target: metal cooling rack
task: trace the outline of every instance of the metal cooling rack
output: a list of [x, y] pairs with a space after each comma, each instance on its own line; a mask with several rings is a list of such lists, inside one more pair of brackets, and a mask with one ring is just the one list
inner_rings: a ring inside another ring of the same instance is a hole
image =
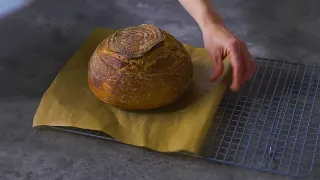
[[[270, 172], [298, 177], [304, 177], [309, 175], [312, 171], [317, 151], [320, 128], [320, 101], [319, 93], [320, 67], [293, 63], [275, 60], [256, 58], [258, 66], [256, 73], [252, 80], [243, 87], [239, 93], [232, 93], [228, 90], [222, 100], [214, 119], [210, 130], [201, 151], [201, 157], [213, 161], [241, 166]], [[118, 141], [101, 132], [72, 128], [54, 127], [62, 130], [94, 137]]]

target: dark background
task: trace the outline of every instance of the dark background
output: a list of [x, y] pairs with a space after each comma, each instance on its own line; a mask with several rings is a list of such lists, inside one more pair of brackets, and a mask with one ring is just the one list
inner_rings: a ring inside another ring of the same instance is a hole
[[[156, 1], [138, 0], [36, 0], [28, 6], [10, 15], [0, 19], [0, 165], [0, 179], [23, 180], [48, 179], [52, 180], [113, 179], [166, 179], [193, 179], [229, 180], [238, 179], [254, 180], [275, 179], [291, 179], [282, 177], [272, 176], [265, 173], [183, 157], [175, 157], [128, 146], [66, 133], [59, 133], [51, 131], [40, 131], [32, 128], [32, 119], [43, 93], [48, 87], [61, 68], [86, 39], [95, 27], [119, 28], [144, 23], [152, 23], [166, 30], [184, 43], [188, 43], [197, 46], [203, 46], [202, 35], [197, 25], [176, 0], [160, 0]], [[215, 0], [216, 7], [223, 17], [227, 25], [234, 33], [247, 42], [250, 50], [254, 56], [266, 57], [291, 61], [310, 63], [318, 63], [320, 55], [320, 10], [320, 1], [314, 0]], [[319, 179], [320, 173], [319, 163], [313, 174], [309, 179]]]

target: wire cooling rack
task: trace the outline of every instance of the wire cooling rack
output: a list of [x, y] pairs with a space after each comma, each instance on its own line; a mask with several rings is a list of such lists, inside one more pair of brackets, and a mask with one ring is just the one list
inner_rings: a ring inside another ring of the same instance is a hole
[[[255, 75], [250, 82], [244, 85], [240, 92], [234, 93], [227, 91], [222, 100], [215, 116], [210, 130], [200, 153], [201, 157], [213, 161], [241, 166], [270, 172], [298, 177], [304, 177], [309, 175], [312, 171], [317, 151], [320, 128], [320, 101], [319, 93], [320, 67], [308, 65], [268, 59], [256, 58], [258, 66]], [[118, 141], [101, 132], [74, 128], [54, 127], [53, 128], [94, 137]]]

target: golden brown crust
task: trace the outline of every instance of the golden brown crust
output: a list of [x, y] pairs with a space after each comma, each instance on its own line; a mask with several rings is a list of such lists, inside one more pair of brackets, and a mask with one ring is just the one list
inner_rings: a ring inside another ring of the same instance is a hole
[[[130, 30], [137, 32], [145, 30], [146, 25], [140, 25], [135, 29], [131, 27], [124, 29], [126, 38], [131, 40], [127, 42], [122, 40], [117, 43], [121, 42], [128, 43], [119, 48], [116, 42], [109, 39], [116, 37], [113, 35], [101, 42], [93, 54], [89, 62], [88, 80], [90, 89], [97, 98], [113, 106], [118, 107], [123, 109], [140, 110], [158, 108], [173, 102], [185, 92], [191, 79], [193, 70], [191, 60], [189, 54], [181, 43], [177, 41], [174, 37], [162, 30], [157, 31], [155, 26], [149, 25], [146, 26], [154, 30], [148, 32], [155, 33], [148, 36], [160, 38], [160, 39], [153, 39], [152, 42], [142, 40], [145, 44], [144, 48], [136, 47], [142, 44], [129, 43], [132, 39], [136, 39], [137, 33], [130, 34]], [[149, 50], [146, 50], [146, 46], [149, 46]]]
[[164, 40], [164, 35], [159, 28], [156, 27], [148, 24], [143, 24], [136, 27], [135, 26], [131, 26], [126, 28], [121, 29], [116, 32], [109, 37], [105, 44], [105, 48], [117, 53], [125, 55], [129, 58], [135, 58], [143, 56], [143, 55], [153, 47], [160, 42]]

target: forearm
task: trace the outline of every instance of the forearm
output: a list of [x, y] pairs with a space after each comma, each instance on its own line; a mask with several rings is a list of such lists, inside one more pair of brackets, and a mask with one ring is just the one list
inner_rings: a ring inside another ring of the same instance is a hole
[[180, 3], [186, 10], [194, 19], [202, 30], [206, 28], [208, 25], [219, 24], [223, 24], [222, 18], [220, 16], [215, 10], [210, 0], [179, 0]]

